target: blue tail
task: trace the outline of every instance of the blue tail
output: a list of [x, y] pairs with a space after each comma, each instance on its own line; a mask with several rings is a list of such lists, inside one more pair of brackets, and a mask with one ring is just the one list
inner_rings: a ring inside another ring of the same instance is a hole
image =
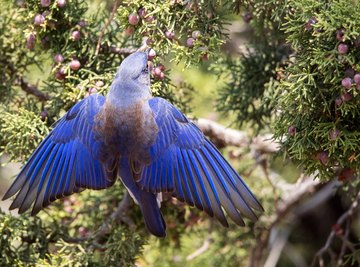
[[149, 232], [158, 237], [166, 237], [166, 225], [157, 202], [156, 194], [149, 192], [141, 190], [135, 182], [128, 159], [124, 158], [120, 161], [119, 174], [123, 183], [133, 198], [139, 205], [143, 215], [146, 227], [148, 228]]
[[146, 226], [150, 232], [154, 235], [158, 237], [165, 237], [166, 235], [166, 225], [157, 202], [156, 197], [157, 196], [152, 193], [139, 190], [141, 191], [139, 204], [143, 215]]

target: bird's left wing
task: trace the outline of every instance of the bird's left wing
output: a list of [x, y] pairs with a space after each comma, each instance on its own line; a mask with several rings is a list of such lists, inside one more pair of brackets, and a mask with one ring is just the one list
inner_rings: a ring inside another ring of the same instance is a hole
[[224, 226], [228, 224], [223, 212], [223, 208], [231, 219], [240, 226], [244, 224], [240, 214], [254, 220], [256, 216], [252, 209], [262, 210], [261, 206], [242, 179], [224, 158], [214, 145], [204, 136], [202, 132], [177, 109], [167, 101], [161, 98], [154, 98], [149, 100], [149, 105], [153, 112], [158, 128], [158, 135], [155, 144], [150, 148], [151, 156], [151, 163], [142, 170], [138, 183], [142, 189], [152, 192], [171, 192], [178, 199], [207, 212], [211, 216], [215, 216]]
[[93, 130], [95, 116], [104, 104], [104, 97], [98, 94], [94, 94], [84, 99], [73, 106], [62, 118], [58, 120], [55, 127], [41, 143], [31, 156], [20, 172], [11, 186], [3, 197], [4, 200], [18, 193], [9, 209], [19, 208], [19, 213], [23, 213], [34, 203], [32, 211], [32, 215], [38, 213], [40, 209], [46, 206], [51, 202], [57, 199], [82, 190], [85, 188], [96, 189], [101, 189], [111, 186], [115, 181], [117, 174], [117, 170], [108, 171], [99, 160], [99, 152], [101, 144], [95, 137]]

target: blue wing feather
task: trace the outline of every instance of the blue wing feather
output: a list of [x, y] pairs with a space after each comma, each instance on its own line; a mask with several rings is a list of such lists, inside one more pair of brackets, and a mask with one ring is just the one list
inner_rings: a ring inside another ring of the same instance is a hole
[[16, 198], [10, 207], [12, 209], [19, 208], [19, 214], [25, 211], [35, 202], [31, 214], [36, 214], [39, 210], [58, 198], [69, 195], [75, 192], [79, 192], [82, 188], [101, 189], [111, 186], [115, 181], [117, 170], [113, 170], [113, 172], [108, 172], [100, 162], [98, 157], [101, 144], [95, 137], [93, 129], [95, 123], [94, 118], [104, 104], [104, 97], [100, 95], [95, 94], [84, 99], [76, 104], [56, 123], [54, 128], [38, 147], [23, 168], [5, 195], [3, 199], [6, 199], [16, 194]]
[[[179, 165], [177, 161], [175, 161], [174, 165], [173, 176], [172, 176], [175, 182], [173, 183], [175, 184], [174, 189], [174, 193], [173, 193], [175, 197], [176, 197], [180, 200], [184, 202], [185, 200], [184, 194], [182, 190], [181, 183], [181, 178], [179, 172]], [[148, 178], [151, 179], [151, 177]]]
[[216, 148], [203, 134], [196, 125], [189, 121], [178, 109], [162, 98], [154, 98], [149, 100], [149, 105], [153, 112], [159, 130], [156, 142], [150, 147], [151, 163], [144, 168], [138, 181], [139, 186], [145, 190], [152, 192], [166, 191], [171, 192], [180, 200], [205, 211], [211, 216], [215, 216], [224, 226], [228, 225], [223, 209], [236, 224], [244, 225], [241, 215], [255, 220], [256, 216], [253, 210], [264, 210], [261, 206], [242, 179], [224, 158]]
[[182, 151], [181, 156], [182, 154], [182, 160], [185, 164], [185, 168], [183, 170], [184, 174], [186, 171], [186, 174], [182, 177], [189, 177], [189, 179], [187, 179], [189, 182], [190, 191], [192, 196], [192, 198], [194, 201], [195, 206], [201, 210], [203, 210], [203, 206], [197, 189], [195, 185], [195, 181], [194, 180], [195, 178], [193, 174], [192, 169], [188, 155], [186, 152], [187, 151]]
[[[182, 158], [181, 152], [177, 154], [178, 158], [179, 170], [180, 177], [180, 181], [186, 202], [190, 205], [193, 206], [195, 206], [189, 186], [188, 181], [186, 178], [184, 162]], [[154, 176], [153, 178], [155, 178]]]
[[202, 209], [206, 211], [211, 215], [209, 216], [213, 216], [213, 211], [211, 207], [210, 200], [205, 188], [205, 186], [203, 180], [198, 178], [201, 176], [199, 171], [195, 165], [195, 160], [194, 155], [192, 151], [188, 151], [187, 153], [191, 161], [190, 162], [191, 167], [190, 168], [192, 175], [189, 179], [193, 179], [196, 185], [197, 191], [200, 197]]
[[204, 167], [200, 165], [200, 163], [196, 155], [196, 150], [192, 152], [193, 156], [193, 160], [195, 171], [196, 169], [198, 179], [203, 181], [205, 189], [204, 190], [208, 195], [210, 204], [207, 211], [207, 209], [204, 210], [210, 215], [215, 216], [224, 226], [228, 226], [228, 224], [224, 214], [221, 207], [221, 202], [220, 204], [219, 198], [210, 178], [211, 177], [208, 177], [204, 171]]

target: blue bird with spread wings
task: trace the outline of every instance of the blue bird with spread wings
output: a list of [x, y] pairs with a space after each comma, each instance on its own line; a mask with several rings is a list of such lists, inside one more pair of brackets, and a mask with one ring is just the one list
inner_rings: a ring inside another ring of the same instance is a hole
[[16, 195], [9, 209], [19, 209], [20, 214], [32, 207], [32, 215], [36, 214], [42, 209], [57, 199], [87, 189], [104, 189], [113, 185], [118, 176], [141, 210], [148, 230], [155, 236], [162, 237], [166, 235], [166, 225], [160, 210], [159, 193], [168, 192], [178, 199], [205, 212], [225, 226], [229, 226], [225, 214], [239, 225], [244, 225], [243, 216], [253, 220], [258, 218], [253, 210], [262, 211], [262, 207], [242, 179], [224, 158], [211, 141], [207, 139], [194, 123], [190, 121], [175, 107], [165, 99], [151, 95], [147, 52], [138, 51], [124, 59], [117, 72], [114, 80], [106, 97], [98, 94], [93, 94], [74, 105], [56, 124], [54, 128], [33, 153], [6, 193], [3, 199]]

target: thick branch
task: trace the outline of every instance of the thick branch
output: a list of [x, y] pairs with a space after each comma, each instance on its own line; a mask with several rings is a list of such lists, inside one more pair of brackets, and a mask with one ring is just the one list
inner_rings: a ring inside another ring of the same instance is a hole
[[207, 136], [214, 142], [217, 147], [222, 148], [230, 145], [240, 147], [248, 146], [250, 141], [248, 135], [244, 132], [225, 127], [218, 123], [207, 119], [200, 118], [194, 123], [201, 129], [203, 133]]
[[213, 141], [218, 148], [222, 148], [227, 146], [246, 147], [250, 146], [252, 149], [257, 151], [261, 153], [273, 153], [279, 150], [279, 145], [271, 140], [272, 139], [271, 135], [257, 136], [259, 137], [251, 138], [246, 132], [224, 127], [219, 123], [206, 119], [201, 118], [194, 122], [204, 133], [207, 136]]
[[37, 97], [38, 99], [42, 101], [46, 101], [50, 99], [50, 96], [47, 94], [40, 91], [37, 87], [26, 82], [25, 82], [23, 78], [19, 78], [20, 86], [22, 90]]
[[15, 81], [19, 84], [22, 90], [37, 97], [39, 100], [44, 101], [51, 99], [49, 98], [51, 97], [47, 94], [40, 91], [37, 87], [26, 82], [23, 77], [20, 76], [17, 72], [15, 68], [12, 63], [8, 62], [5, 62], [11, 73], [16, 79]]
[[105, 51], [109, 51], [107, 52], [120, 55], [124, 55], [126, 56], [131, 54], [137, 51], [137, 49], [131, 48], [121, 48], [111, 45], [113, 46], [109, 46], [105, 44], [100, 47]]

